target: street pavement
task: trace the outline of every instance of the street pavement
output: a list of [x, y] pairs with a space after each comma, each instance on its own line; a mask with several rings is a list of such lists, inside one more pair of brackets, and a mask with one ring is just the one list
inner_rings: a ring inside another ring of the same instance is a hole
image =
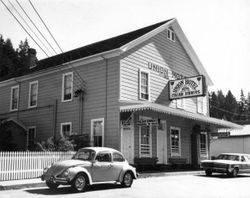
[[[7, 181], [0, 181], [0, 190], [10, 190], [27, 188], [44, 187], [46, 186], [45, 182], [43, 180], [42, 182], [40, 178], [36, 178], [32, 179], [15, 180]], [[141, 172], [138, 178], [139, 179], [141, 178], [156, 177], [172, 176], [177, 175], [204, 175], [204, 171], [176, 171], [172, 172]]]

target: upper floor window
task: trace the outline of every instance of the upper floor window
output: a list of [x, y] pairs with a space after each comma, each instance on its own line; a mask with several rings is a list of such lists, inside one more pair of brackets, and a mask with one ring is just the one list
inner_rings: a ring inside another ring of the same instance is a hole
[[175, 127], [171, 127], [170, 130], [170, 136], [171, 152], [171, 156], [179, 156], [181, 155], [180, 140], [180, 128]]
[[149, 100], [149, 73], [144, 71], [141, 71], [140, 69], [140, 89], [139, 91], [140, 99], [147, 100]]
[[175, 40], [176, 40], [174, 31], [173, 31], [169, 29], [167, 29], [167, 38], [172, 41], [175, 42]]
[[65, 123], [61, 123], [61, 131], [60, 129], [61, 133], [61, 136], [65, 138], [70, 137], [70, 136], [72, 132], [72, 123], [71, 122], [67, 122]]
[[202, 97], [197, 97], [197, 112], [199, 113], [203, 113], [204, 111], [203, 106], [203, 102], [204, 98]]
[[19, 87], [18, 85], [16, 86], [11, 87], [11, 95], [10, 106], [10, 110], [13, 111], [18, 110], [19, 94]]
[[38, 106], [37, 105], [38, 91], [38, 81], [33, 81], [35, 82], [30, 82], [29, 87], [29, 102], [28, 106], [29, 108], [34, 107]]
[[176, 107], [182, 109], [186, 108], [185, 107], [185, 99], [183, 98], [179, 99], [177, 99], [176, 102]]
[[73, 73], [71, 72], [69, 73], [63, 74], [62, 87], [62, 100], [63, 102], [67, 101], [71, 101], [73, 98]]

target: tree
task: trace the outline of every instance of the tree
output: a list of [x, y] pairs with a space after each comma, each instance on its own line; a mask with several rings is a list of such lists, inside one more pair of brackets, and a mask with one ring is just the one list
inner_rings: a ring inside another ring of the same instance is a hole
[[231, 121], [235, 120], [237, 116], [236, 116], [238, 112], [238, 104], [235, 98], [231, 92], [230, 90], [229, 90], [225, 98], [225, 107], [226, 113], [225, 111], [225, 116], [227, 120]]
[[244, 120], [248, 119], [248, 115], [247, 117], [249, 106], [244, 94], [243, 90], [241, 88], [240, 100], [238, 104], [239, 111], [239, 115], [238, 120]]

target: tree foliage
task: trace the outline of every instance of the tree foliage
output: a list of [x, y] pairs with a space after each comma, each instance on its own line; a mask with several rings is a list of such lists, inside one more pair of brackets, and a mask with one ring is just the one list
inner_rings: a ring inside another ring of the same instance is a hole
[[7, 38], [5, 41], [2, 35], [0, 35], [0, 77], [16, 74], [20, 74], [22, 72], [27, 68], [28, 60], [28, 52], [30, 48], [30, 47], [26, 38], [25, 41], [21, 41], [17, 49], [14, 49], [11, 40]]

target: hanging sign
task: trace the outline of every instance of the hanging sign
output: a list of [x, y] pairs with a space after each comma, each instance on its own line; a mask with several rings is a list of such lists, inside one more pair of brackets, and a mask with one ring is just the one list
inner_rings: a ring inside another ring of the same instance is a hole
[[148, 119], [146, 120], [143, 119], [139, 120], [136, 124], [139, 126], [150, 126], [148, 125], [158, 126], [158, 120], [154, 119]]
[[193, 97], [204, 96], [205, 94], [205, 77], [201, 75], [193, 77], [192, 77], [175, 80], [171, 80], [168, 82], [169, 88], [169, 98], [170, 100], [182, 98]]

